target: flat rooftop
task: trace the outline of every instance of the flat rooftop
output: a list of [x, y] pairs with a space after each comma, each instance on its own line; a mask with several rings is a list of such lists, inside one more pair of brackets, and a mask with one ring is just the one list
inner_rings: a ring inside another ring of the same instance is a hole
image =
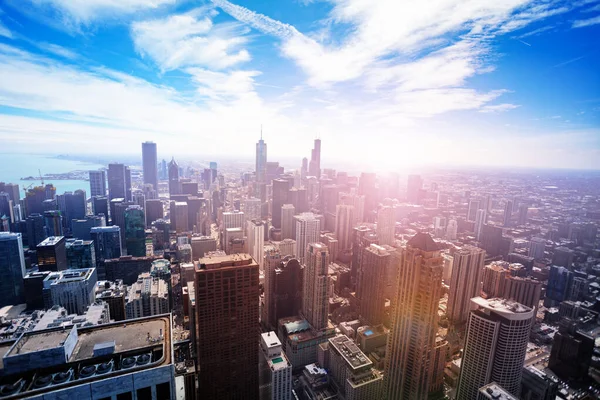
[[12, 348], [6, 355], [9, 356], [21, 354], [25, 354], [38, 351], [61, 347], [71, 331], [71, 326], [69, 329], [65, 329], [49, 331], [42, 331], [38, 333], [25, 335], [17, 341], [17, 345]]
[[534, 313], [533, 309], [517, 302], [500, 298], [484, 299], [480, 297], [471, 298], [471, 302], [477, 306], [484, 309], [488, 313], [492, 312], [501, 315], [501, 316], [510, 320], [523, 320], [533, 318]]
[[479, 393], [490, 399], [497, 400], [519, 400], [496, 383], [491, 383], [486, 385], [479, 389]]
[[340, 335], [333, 338], [329, 339], [330, 346], [336, 349], [337, 353], [339, 353], [350, 367], [354, 370], [370, 366], [372, 362], [358, 347], [354, 342], [345, 335]]
[[40, 243], [39, 242], [38, 247], [51, 246], [53, 246], [60, 242], [60, 241], [64, 239], [64, 236], [52, 236], [47, 238]]
[[199, 259], [195, 266], [197, 266], [196, 271], [200, 271], [204, 269], [214, 269], [221, 268], [247, 265], [248, 266], [259, 266], [248, 253], [240, 253], [236, 254], [227, 255], [221, 254], [209, 255]]

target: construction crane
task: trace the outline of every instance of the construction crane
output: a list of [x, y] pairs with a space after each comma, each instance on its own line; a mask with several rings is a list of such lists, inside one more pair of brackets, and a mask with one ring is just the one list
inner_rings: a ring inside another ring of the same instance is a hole
[[27, 192], [35, 183], [36, 182], [32, 183], [28, 186], [27, 187], [23, 187], [24, 194], [26, 197], [27, 193]]
[[44, 186], [44, 180], [42, 175], [40, 169], [38, 169], [39, 176], [40, 182], [41, 180], [41, 185]]

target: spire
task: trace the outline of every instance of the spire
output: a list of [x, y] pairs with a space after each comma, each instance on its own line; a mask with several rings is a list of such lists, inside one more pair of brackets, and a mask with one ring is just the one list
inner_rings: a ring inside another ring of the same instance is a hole
[[261, 140], [263, 140], [262, 134], [263, 136], [262, 123], [261, 126]]

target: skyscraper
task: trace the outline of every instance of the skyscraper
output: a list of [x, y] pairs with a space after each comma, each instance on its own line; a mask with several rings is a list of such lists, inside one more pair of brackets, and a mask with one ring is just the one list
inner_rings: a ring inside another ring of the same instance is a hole
[[479, 209], [476, 211], [475, 224], [475, 231], [474, 229], [475, 236], [478, 241], [482, 239], [483, 226], [485, 225], [487, 212], [485, 209]]
[[264, 260], [264, 239], [265, 235], [264, 231], [265, 227], [263, 221], [258, 220], [247, 221], [248, 251], [253, 258], [259, 265], [260, 270], [264, 269], [263, 268]]
[[471, 199], [468, 206], [467, 213], [467, 220], [470, 221], [474, 221], [476, 220], [477, 210], [481, 209], [481, 201], [476, 199]]
[[467, 322], [471, 304], [470, 299], [479, 296], [481, 291], [481, 284], [485, 258], [485, 251], [479, 248], [471, 246], [465, 246], [454, 253], [453, 258], [451, 281], [447, 306], [447, 318], [455, 325], [461, 325]]
[[127, 193], [131, 191], [131, 186], [128, 187], [127, 182], [127, 176], [126, 178], [128, 168], [123, 164], [113, 163], [108, 165], [108, 171], [107, 175], [108, 183], [109, 199], [121, 198], [126, 199], [128, 198]]
[[528, 252], [529, 257], [533, 257], [535, 259], [543, 259], [545, 251], [546, 242], [545, 238], [533, 237], [530, 242], [529, 253]]
[[48, 237], [36, 246], [39, 271], [59, 271], [67, 269], [66, 251], [65, 244], [66, 240], [63, 236], [56, 237]]
[[327, 246], [322, 243], [314, 242], [308, 244], [308, 248], [306, 254], [306, 265], [304, 269], [303, 305], [302, 310], [304, 316], [315, 330], [321, 330], [327, 328], [328, 324], [328, 306], [329, 308], [328, 284], [329, 252]]
[[144, 184], [152, 184], [155, 191], [158, 192], [158, 174], [157, 147], [156, 143], [152, 142], [143, 142], [142, 145], [142, 156], [143, 176], [143, 180]]
[[86, 214], [86, 202], [87, 200], [85, 191], [81, 190], [77, 190], [74, 192], [66, 192], [62, 195], [57, 197], [61, 211], [63, 212], [63, 226], [67, 232], [72, 232], [72, 220], [85, 218]]
[[318, 242], [320, 238], [320, 221], [316, 215], [312, 213], [303, 213], [293, 217], [296, 221], [296, 231], [297, 253], [298, 259], [301, 263], [305, 263], [307, 252], [307, 248], [309, 244]]
[[458, 225], [456, 219], [452, 219], [448, 221], [446, 232], [446, 239], [451, 240], [456, 240], [457, 236]]
[[420, 202], [421, 198], [421, 192], [423, 184], [422, 179], [420, 175], [409, 175], [407, 182], [407, 201], [410, 203], [416, 204]]
[[395, 239], [395, 211], [393, 207], [385, 206], [379, 209], [377, 217], [377, 233], [380, 245], [394, 245]]
[[35, 249], [37, 245], [41, 242], [47, 237], [45, 232], [44, 225], [44, 217], [40, 214], [35, 213], [29, 215], [26, 219], [27, 238], [27, 242], [29, 249]]
[[383, 289], [386, 285], [386, 273], [391, 259], [390, 254], [387, 249], [376, 244], [372, 244], [362, 252], [360, 267], [358, 271], [358, 279], [357, 296], [359, 300], [359, 315], [362, 321], [367, 325], [376, 326], [382, 324], [384, 321], [385, 301], [386, 303], [385, 293]]
[[101, 170], [93, 171], [93, 170], [89, 172], [90, 190], [90, 194], [92, 197], [97, 196], [106, 196], [106, 170]]
[[179, 167], [174, 158], [169, 162], [168, 167], [168, 171], [169, 193], [170, 195], [179, 194], [181, 190], [180, 191], [179, 172]]
[[87, 240], [67, 239], [65, 243], [67, 266], [68, 269], [95, 268], [96, 264], [94, 244], [91, 240]]
[[261, 130], [261, 136], [260, 140], [256, 144], [256, 155], [255, 166], [256, 182], [266, 182], [267, 153], [267, 145], [262, 138], [262, 127]]
[[281, 209], [281, 239], [294, 239], [294, 220], [293, 218], [295, 214], [295, 207], [291, 204], [284, 204]]
[[401, 250], [401, 260], [395, 306], [392, 315], [393, 322], [387, 345], [386, 358], [385, 386], [388, 400], [421, 399], [427, 398], [435, 371], [433, 359], [435, 355], [436, 337], [438, 329], [438, 308], [441, 295], [443, 262], [438, 246], [428, 234], [418, 232]]
[[[336, 218], [335, 233], [339, 242], [339, 252], [345, 252], [351, 250], [353, 230], [355, 219], [355, 208], [353, 205], [339, 204], [336, 208]], [[332, 254], [332, 257], [337, 257], [337, 254]]]
[[24, 283], [23, 279], [25, 275], [25, 263], [24, 259], [22, 238], [20, 233], [0, 232], [0, 307], [25, 303]]
[[490, 298], [503, 297], [504, 295], [506, 280], [508, 273], [507, 269], [500, 264], [493, 261], [490, 265], [486, 265], [483, 271], [482, 296], [486, 298]]
[[104, 260], [117, 259], [122, 256], [121, 247], [121, 237], [120, 228], [117, 226], [107, 226], [105, 227], [95, 227], [91, 229], [91, 236], [94, 243], [97, 269], [98, 271], [98, 279], [103, 280], [105, 279], [105, 275]]
[[321, 162], [320, 164], [321, 156], [321, 139], [314, 139], [314, 147], [311, 152], [311, 158], [309, 163], [308, 172], [309, 176], [313, 176], [320, 180], [321, 170]]
[[146, 255], [145, 230], [145, 218], [143, 209], [138, 205], [131, 205], [126, 208], [124, 216], [125, 218], [125, 241], [127, 254], [136, 257], [142, 257]]
[[473, 307], [477, 310], [472, 311], [469, 318], [460, 373], [457, 390], [457, 400], [468, 400], [476, 398], [479, 388], [493, 381], [514, 395], [518, 397], [522, 373], [532, 321], [535, 316], [532, 309], [518, 303], [502, 299], [492, 299], [486, 300], [480, 297], [472, 298]]
[[274, 331], [262, 333], [260, 342], [262, 353], [261, 365], [264, 366], [261, 371], [265, 371], [267, 375], [264, 379], [269, 382], [268, 396], [262, 397], [271, 400], [292, 400], [292, 366], [283, 351], [281, 342]]
[[[364, 196], [364, 207], [362, 211], [358, 211], [359, 217], [362, 216], [358, 222], [364, 222], [366, 221], [373, 222], [372, 213], [377, 207], [377, 199], [378, 197], [376, 183], [376, 173], [368, 173], [362, 172], [359, 181], [358, 194]], [[356, 203], [354, 208], [357, 208]]]
[[195, 274], [196, 337], [202, 339], [196, 341], [197, 365], [203, 366], [199, 376], [199, 390], [205, 400], [242, 399], [254, 400], [258, 399], [259, 309], [259, 265], [247, 254], [236, 254], [227, 256], [216, 256], [200, 259]]
[[272, 208], [272, 226], [278, 229], [281, 229], [281, 218], [282, 214], [281, 209], [284, 204], [288, 203], [288, 194], [290, 187], [290, 182], [286, 179], [274, 179], [272, 182], [273, 187]]
[[513, 209], [513, 203], [511, 200], [507, 200], [505, 204], [504, 213], [503, 226], [507, 227], [510, 226]]

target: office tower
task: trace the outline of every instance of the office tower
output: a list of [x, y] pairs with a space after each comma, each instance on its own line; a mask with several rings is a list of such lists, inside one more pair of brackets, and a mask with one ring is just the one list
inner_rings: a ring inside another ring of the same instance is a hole
[[35, 213], [29, 215], [26, 219], [27, 240], [27, 244], [30, 249], [35, 249], [37, 245], [41, 242], [47, 237], [45, 233], [44, 224], [44, 217], [40, 214]]
[[273, 187], [272, 216], [272, 226], [278, 229], [281, 229], [281, 210], [282, 206], [288, 202], [288, 194], [290, 187], [290, 181], [283, 179], [274, 179], [272, 182]]
[[63, 218], [60, 211], [56, 210], [50, 210], [44, 212], [45, 233], [47, 237], [54, 236], [63, 236]]
[[77, 190], [74, 192], [65, 192], [64, 195], [57, 196], [60, 206], [61, 211], [63, 212], [63, 225], [68, 232], [71, 232], [72, 228], [71, 223], [73, 219], [81, 219], [85, 218], [86, 212], [86, 193], [82, 190]]
[[558, 380], [533, 366], [528, 366], [523, 368], [522, 374], [520, 398], [522, 400], [554, 400], [557, 398], [559, 389], [559, 384]]
[[510, 226], [513, 209], [513, 202], [510, 200], [506, 200], [504, 211], [503, 226], [507, 227]]
[[[335, 233], [339, 243], [339, 252], [347, 252], [351, 250], [352, 246], [352, 238], [355, 219], [355, 208], [353, 205], [339, 204], [336, 208], [336, 216]], [[337, 254], [332, 253], [332, 257], [337, 257]]]
[[267, 153], [267, 145], [262, 138], [262, 128], [261, 130], [261, 139], [257, 142], [256, 147], [255, 173], [257, 182], [266, 182]]
[[106, 196], [106, 188], [107, 190], [106, 181], [106, 170], [98, 170], [96, 171], [89, 171], [90, 193], [90, 197], [99, 196]]
[[318, 242], [320, 234], [320, 221], [317, 215], [310, 213], [303, 213], [298, 215], [294, 216], [296, 229], [297, 257], [300, 263], [304, 264], [306, 259], [309, 244]]
[[295, 214], [295, 207], [291, 204], [284, 204], [281, 209], [281, 239], [294, 239], [294, 220], [293, 218]]
[[0, 266], [1, 270], [0, 283], [0, 307], [8, 305], [13, 305], [20, 304], [25, 302], [25, 295], [23, 279], [25, 275], [25, 262], [23, 252], [23, 246], [21, 234], [19, 233], [0, 232]]
[[0, 193], [4, 192], [5, 193], [9, 194], [9, 199], [14, 203], [18, 203], [20, 199], [19, 189], [19, 185], [15, 184], [0, 182]]
[[354, 193], [340, 193], [340, 199], [339, 203], [345, 205], [350, 205], [354, 206], [354, 219], [351, 226], [355, 226], [357, 224], [365, 222], [364, 218], [365, 202], [365, 196]]
[[561, 266], [569, 269], [572, 266], [574, 258], [574, 251], [566, 247], [561, 246], [554, 249], [554, 253], [552, 257], [552, 264], [557, 266]]
[[14, 222], [13, 207], [13, 203], [8, 194], [3, 192], [0, 192], [0, 217], [4, 216], [8, 217], [10, 223]]
[[483, 274], [482, 296], [485, 298], [492, 298], [503, 297], [505, 292], [506, 280], [508, 273], [507, 269], [503, 267], [500, 263], [492, 262], [491, 264], [484, 267]]
[[262, 354], [261, 363], [261, 382], [267, 382], [263, 384], [267, 390], [261, 394], [261, 398], [272, 400], [292, 400], [292, 366], [283, 351], [281, 342], [274, 331], [270, 331], [261, 334], [260, 346]]
[[86, 310], [95, 300], [95, 287], [97, 280], [96, 268], [85, 268], [83, 269], [73, 269], [57, 272], [53, 277], [52, 273], [45, 283], [48, 283], [51, 299], [53, 305], [59, 305], [65, 308], [69, 314], [84, 314]]
[[447, 310], [447, 318], [455, 325], [461, 325], [467, 322], [471, 304], [470, 299], [480, 295], [482, 278], [485, 260], [485, 251], [479, 248], [471, 246], [466, 246], [454, 252], [453, 257], [451, 283], [448, 297]]
[[534, 316], [537, 312], [541, 296], [543, 282], [537, 280], [530, 277], [525, 278], [517, 276], [510, 276], [506, 281], [504, 293], [504, 298], [515, 301], [530, 308], [534, 309]]
[[407, 202], [414, 204], [418, 204], [421, 199], [421, 192], [423, 184], [423, 181], [420, 175], [409, 175], [407, 181]]
[[327, 246], [322, 243], [316, 242], [310, 242], [308, 246], [306, 253], [303, 284], [303, 305], [302, 309], [303, 315], [315, 330], [321, 330], [327, 328], [328, 324], [328, 282], [329, 252]]
[[482, 237], [483, 227], [484, 226], [486, 222], [487, 212], [485, 209], [479, 209], [476, 211], [475, 226], [475, 231], [474, 229], [475, 236], [478, 241], [480, 241]]
[[532, 309], [515, 302], [497, 298], [487, 300], [480, 297], [472, 298], [473, 310], [470, 314], [469, 318], [457, 391], [457, 400], [468, 400], [476, 398], [479, 388], [494, 381], [516, 397], [519, 393], [522, 372], [534, 313]]
[[107, 176], [108, 184], [109, 200], [120, 198], [127, 199], [128, 189], [130, 192], [130, 187], [131, 186], [127, 187], [127, 167], [123, 164], [114, 163], [108, 165], [108, 169]]
[[526, 204], [521, 204], [519, 205], [518, 214], [518, 224], [520, 225], [524, 225], [527, 223], [528, 217], [528, 205]]
[[437, 237], [443, 238], [445, 234], [447, 222], [445, 217], [436, 216], [435, 218], [434, 216], [434, 235]]
[[307, 178], [308, 174], [308, 160], [305, 156], [302, 160], [301, 167], [301, 178], [303, 182]]
[[502, 248], [503, 236], [501, 227], [485, 224], [482, 229], [480, 243], [481, 241], [481, 247], [487, 252], [489, 256], [495, 257], [501, 254]]
[[29, 272], [23, 279], [23, 283], [25, 302], [27, 305], [27, 310], [31, 311], [36, 310], [41, 310], [45, 308], [43, 294], [43, 281], [52, 273], [49, 271], [43, 271], [41, 272]]
[[357, 277], [359, 267], [361, 262], [362, 254], [365, 248], [372, 244], [378, 244], [378, 238], [371, 225], [360, 225], [353, 228], [352, 251], [351, 274], [353, 277]]
[[530, 242], [529, 252], [528, 253], [529, 257], [533, 257], [533, 258], [538, 260], [544, 258], [545, 248], [546, 244], [546, 240], [544, 238], [534, 237], [533, 237]]
[[260, 199], [256, 198], [248, 198], [244, 200], [244, 207], [243, 211], [246, 216], [247, 220], [261, 219], [261, 209], [262, 203]]
[[91, 229], [91, 235], [95, 251], [98, 279], [102, 280], [106, 279], [105, 274], [105, 268], [104, 264], [105, 260], [117, 259], [122, 256], [121, 245], [121, 237], [120, 228], [117, 226], [109, 226], [105, 227], [95, 227]]
[[320, 162], [321, 156], [321, 139], [314, 139], [314, 146], [311, 152], [311, 157], [308, 168], [308, 175], [316, 177], [319, 180], [321, 176], [321, 166]]
[[395, 304], [395, 309], [392, 314], [392, 330], [388, 339], [386, 359], [385, 389], [389, 400], [426, 398], [433, 385], [433, 375], [440, 373], [434, 370], [433, 360], [435, 355], [436, 337], [438, 329], [438, 308], [441, 295], [443, 262], [438, 246], [428, 234], [418, 232], [400, 251], [401, 260]]
[[244, 230], [241, 228], [227, 228], [224, 232], [223, 238], [224, 242], [222, 247], [227, 254], [246, 253], [246, 242], [244, 236]]
[[190, 231], [188, 213], [188, 206], [187, 202], [176, 201], [171, 203], [171, 218], [172, 226], [177, 233], [187, 232]]
[[124, 216], [125, 218], [125, 241], [127, 254], [136, 257], [142, 257], [146, 255], [145, 224], [145, 218], [143, 209], [137, 205], [131, 205], [126, 208]]
[[556, 305], [563, 301], [568, 299], [568, 295], [570, 291], [574, 276], [573, 272], [564, 267], [553, 265], [550, 268], [546, 290], [544, 305], [548, 307]]
[[297, 250], [296, 241], [291, 239], [284, 239], [281, 241], [276, 243], [276, 247], [279, 251], [282, 257], [288, 256], [296, 256], [297, 252]]
[[265, 265], [265, 320], [270, 327], [277, 327], [277, 322], [282, 318], [296, 316], [301, 312], [303, 297], [303, 269], [298, 260], [290, 257], [286, 257], [278, 263], [279, 258], [275, 257], [273, 261]]
[[125, 305], [125, 311], [126, 319], [131, 319], [151, 316], [165, 314], [169, 312], [169, 292], [167, 284], [163, 279], [152, 277], [148, 272], [140, 275], [135, 283], [129, 286], [128, 291], [127, 301]]
[[142, 155], [143, 177], [143, 184], [151, 184], [154, 190], [158, 193], [158, 173], [157, 168], [158, 164], [157, 157], [157, 147], [156, 143], [150, 142], [143, 142], [142, 145]]
[[192, 258], [194, 260], [204, 257], [206, 253], [217, 250], [217, 242], [215, 238], [208, 236], [196, 236], [191, 238]]
[[255, 220], [249, 221], [247, 223], [248, 252], [258, 264], [261, 271], [263, 269], [264, 259], [264, 239], [265, 235], [264, 231], [265, 227], [263, 222], [260, 220]]
[[379, 209], [377, 217], [377, 233], [380, 245], [389, 245], [391, 246], [395, 244], [395, 211], [393, 207], [386, 206]]
[[282, 257], [278, 249], [270, 247], [266, 249], [264, 257], [264, 285], [263, 283], [264, 291], [264, 297], [263, 295], [264, 302], [261, 314], [261, 325], [267, 329], [274, 329], [277, 325], [277, 319], [275, 315], [274, 289], [275, 287], [274, 275], [276, 270], [281, 266]]
[[357, 296], [359, 300], [359, 313], [360, 319], [369, 325], [374, 326], [381, 325], [384, 321], [384, 314], [386, 298], [385, 293], [383, 289], [386, 285], [386, 274], [391, 259], [389, 251], [384, 247], [374, 244], [372, 244], [362, 252], [360, 267], [358, 273]]
[[96, 268], [96, 262], [94, 244], [91, 240], [66, 239], [65, 245], [67, 264], [67, 268], [69, 269]]
[[478, 209], [482, 209], [480, 200], [472, 199], [469, 202], [467, 213], [467, 220], [470, 221], [476, 221], [476, 217]]
[[518, 400], [518, 398], [512, 395], [499, 385], [494, 382], [482, 387], [478, 390], [476, 400]]
[[236, 228], [244, 228], [245, 223], [246, 219], [245, 217], [245, 213], [240, 211], [234, 211], [230, 212], [224, 212], [222, 216], [223, 224], [223, 229]]
[[40, 271], [59, 271], [67, 268], [66, 252], [65, 245], [66, 240], [62, 235], [57, 237], [49, 237], [47, 238], [37, 245], [37, 249], [38, 267]]
[[179, 170], [179, 167], [174, 158], [169, 162], [168, 167], [168, 177], [169, 191], [169, 195], [180, 194]]
[[322, 180], [321, 183], [322, 183], [319, 197], [321, 205], [320, 204], [320, 209], [325, 218], [325, 230], [332, 231], [335, 229], [335, 225], [336, 207], [339, 202], [339, 194], [340, 190], [338, 186], [333, 184], [325, 184], [326, 180]]
[[126, 319], [126, 312], [125, 308], [127, 291], [127, 286], [123, 284], [122, 279], [114, 282], [108, 281], [98, 281], [95, 290], [95, 297], [96, 301], [102, 301], [108, 304], [111, 320], [118, 321], [122, 321]]
[[[377, 200], [376, 173], [361, 173], [359, 181], [358, 194], [364, 196], [364, 207], [362, 211], [358, 211], [357, 217], [362, 216], [363, 218], [357, 222], [361, 222], [368, 221], [373, 222], [373, 219], [371, 218], [371, 214], [377, 207]], [[354, 208], [357, 208], [356, 204]]]
[[449, 240], [456, 240], [457, 236], [458, 226], [456, 219], [452, 219], [448, 221], [446, 232], [446, 239]]
[[345, 399], [364, 400], [380, 399], [383, 382], [383, 378], [380, 372], [373, 367], [373, 362], [358, 347], [354, 342], [345, 335], [339, 335], [328, 340], [325, 355], [326, 361], [325, 361], [337, 387]]
[[102, 214], [105, 218], [106, 223], [109, 223], [109, 216], [112, 217], [109, 213], [109, 202], [107, 196], [95, 196], [91, 198], [92, 202], [92, 210], [93, 214], [97, 216]]
[[43, 202], [48, 199], [54, 199], [56, 190], [53, 185], [49, 184], [43, 186], [37, 186], [27, 190], [24, 200], [26, 215], [28, 216], [32, 214], [42, 214], [45, 210], [43, 206]]
[[142, 190], [138, 189], [136, 189], [132, 191], [132, 198], [131, 202], [135, 205], [139, 205], [143, 209], [145, 210], [146, 204], [146, 198], [145, 194]]
[[88, 215], [83, 219], [76, 219], [71, 221], [72, 229], [72, 234], [73, 238], [84, 240], [91, 240], [91, 229], [94, 227], [99, 227], [106, 226], [104, 215], [100, 216]]
[[196, 342], [197, 365], [203, 366], [199, 378], [199, 390], [204, 399], [215, 400], [228, 398], [254, 400], [258, 399], [258, 367], [259, 319], [259, 265], [247, 254], [226, 255], [200, 259], [197, 265], [195, 282], [196, 336], [203, 339]]

